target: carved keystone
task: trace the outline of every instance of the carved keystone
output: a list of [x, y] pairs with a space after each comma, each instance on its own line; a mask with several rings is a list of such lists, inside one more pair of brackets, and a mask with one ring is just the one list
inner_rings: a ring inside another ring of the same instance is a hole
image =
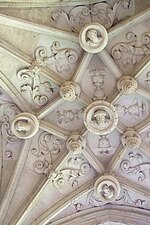
[[141, 144], [141, 138], [139, 134], [134, 130], [130, 128], [131, 129], [129, 129], [125, 132], [121, 138], [122, 143], [125, 148], [131, 148], [129, 149], [139, 148]]
[[104, 135], [109, 133], [114, 130], [117, 125], [118, 121], [118, 115], [116, 110], [114, 106], [107, 102], [102, 100], [98, 100], [100, 101], [95, 101], [92, 103], [85, 109], [84, 114], [84, 123], [88, 130], [94, 134], [100, 135]]
[[86, 141], [81, 135], [74, 133], [76, 134], [72, 134], [68, 139], [66, 144], [68, 151], [70, 151], [75, 154], [81, 153], [85, 148], [86, 146]]
[[137, 82], [133, 77], [127, 76], [125, 76], [120, 79], [119, 80], [117, 83], [117, 86], [118, 90], [124, 94], [132, 94], [136, 92], [137, 88]]
[[79, 85], [76, 84], [76, 83], [69, 81], [66, 82], [61, 85], [61, 86], [59, 91], [62, 98], [67, 101], [72, 101], [77, 98], [80, 94], [80, 90], [81, 92]]
[[117, 179], [110, 175], [103, 175], [105, 176], [101, 176], [96, 182], [94, 186], [95, 190], [96, 193], [99, 199], [104, 202], [111, 202], [115, 200], [119, 195], [120, 194], [120, 190], [121, 190], [119, 182], [118, 183]]
[[12, 133], [19, 138], [23, 139], [27, 139], [30, 138], [36, 134], [39, 128], [39, 122], [37, 118], [32, 114], [28, 113], [21, 113], [17, 115], [14, 119], [11, 126]]
[[92, 53], [97, 53], [103, 50], [107, 44], [108, 39], [108, 35], [106, 29], [101, 25], [97, 23], [91, 23], [91, 24], [84, 26], [82, 30], [80, 31], [79, 36], [79, 42], [82, 48], [86, 51]]

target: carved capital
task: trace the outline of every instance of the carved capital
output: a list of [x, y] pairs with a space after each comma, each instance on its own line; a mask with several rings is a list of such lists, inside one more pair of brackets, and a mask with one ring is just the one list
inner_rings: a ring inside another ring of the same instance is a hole
[[70, 151], [75, 154], [81, 153], [85, 148], [86, 144], [86, 140], [80, 135], [75, 133], [76, 134], [72, 134], [68, 139], [66, 144], [67, 146], [68, 151]]
[[72, 101], [77, 98], [80, 94], [80, 89], [79, 85], [76, 84], [76, 83], [69, 81], [66, 82], [61, 85], [61, 86], [59, 91], [62, 98], [67, 101]]
[[113, 201], [119, 196], [121, 188], [120, 189], [120, 185], [116, 178], [112, 177], [114, 176], [107, 175], [103, 175], [105, 176], [102, 176], [96, 181], [95, 186], [95, 191], [97, 195], [100, 200], [107, 203], [107, 202], [111, 202]]
[[14, 119], [11, 126], [11, 131], [12, 129], [13, 134], [19, 138], [23, 139], [27, 139], [33, 137], [37, 132], [39, 128], [39, 122], [37, 118], [33, 115], [29, 113], [21, 113], [17, 115]]
[[124, 76], [118, 81], [117, 86], [118, 90], [124, 94], [132, 94], [136, 92], [137, 88], [137, 82], [133, 77], [129, 76]]
[[134, 130], [132, 129], [128, 129], [123, 135], [121, 138], [122, 143], [125, 148], [131, 148], [129, 149], [139, 148], [141, 144], [141, 138], [139, 134]]
[[106, 30], [103, 26], [98, 23], [92, 23], [83, 27], [79, 34], [79, 42], [82, 48], [86, 51], [90, 53], [97, 53], [103, 50], [107, 44], [108, 39], [108, 35]]
[[107, 134], [114, 130], [117, 125], [118, 121], [118, 115], [114, 106], [107, 102], [102, 100], [98, 101], [96, 101], [92, 103], [85, 109], [84, 116], [84, 123], [88, 130], [94, 134], [103, 135]]

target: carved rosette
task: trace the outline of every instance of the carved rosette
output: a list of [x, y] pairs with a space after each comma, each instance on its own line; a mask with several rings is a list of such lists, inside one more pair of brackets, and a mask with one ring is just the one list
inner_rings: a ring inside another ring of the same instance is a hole
[[131, 129], [129, 129], [122, 135], [121, 139], [122, 143], [125, 148], [136, 149], [134, 148], [139, 148], [141, 144], [141, 138], [139, 134], [133, 129], [129, 128]]
[[120, 185], [116, 178], [112, 177], [114, 176], [108, 175], [103, 175], [105, 176], [101, 176], [96, 182], [94, 187], [95, 189], [95, 191], [99, 199], [103, 202], [111, 202], [115, 200], [119, 196], [121, 188], [120, 189]]
[[117, 87], [120, 92], [124, 94], [132, 94], [136, 92], [138, 85], [137, 87], [137, 82], [133, 77], [129, 76], [123, 76], [117, 83]]
[[32, 114], [28, 113], [21, 113], [17, 115], [14, 119], [11, 126], [11, 131], [12, 129], [13, 134], [19, 138], [23, 139], [27, 139], [33, 137], [37, 132], [39, 128], [39, 122], [37, 118]]
[[71, 153], [76, 154], [80, 153], [85, 149], [86, 145], [86, 141], [83, 137], [83, 136], [80, 135], [75, 133], [76, 134], [72, 134], [68, 139], [66, 144], [68, 151], [73, 152]]
[[68, 82], [63, 83], [60, 88], [59, 91], [62, 98], [66, 101], [72, 101], [77, 98], [80, 94], [81, 89], [80, 89], [79, 85], [71, 81], [66, 81]]
[[94, 134], [100, 135], [104, 135], [109, 133], [115, 129], [117, 125], [118, 121], [118, 115], [116, 110], [114, 106], [107, 102], [102, 100], [100, 100], [92, 103], [85, 109], [84, 114], [84, 123], [88, 130]]
[[90, 53], [97, 53], [103, 50], [107, 44], [108, 40], [108, 35], [106, 30], [103, 26], [98, 23], [92, 23], [83, 27], [79, 34], [79, 42], [82, 48], [86, 51]]

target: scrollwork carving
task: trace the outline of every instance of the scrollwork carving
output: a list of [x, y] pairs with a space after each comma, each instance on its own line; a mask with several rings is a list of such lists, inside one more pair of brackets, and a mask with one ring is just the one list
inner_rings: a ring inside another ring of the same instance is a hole
[[49, 177], [52, 181], [54, 187], [57, 188], [62, 188], [65, 184], [69, 185], [73, 188], [79, 187], [78, 186], [78, 179], [81, 177], [86, 175], [90, 173], [91, 169], [91, 166], [81, 158], [79, 157], [75, 157], [77, 158], [72, 158], [68, 160], [68, 163], [69, 167], [64, 169], [62, 169], [59, 171], [54, 171], [50, 172]]
[[117, 204], [118, 203], [119, 203], [123, 201], [123, 202], [128, 204], [131, 205], [135, 206], [136, 207], [143, 207], [146, 202], [146, 200], [143, 200], [139, 198], [137, 199], [132, 199], [129, 193], [126, 189], [122, 189], [121, 192], [120, 196], [115, 200]]
[[78, 60], [79, 57], [77, 52], [71, 48], [66, 48], [60, 49], [60, 43], [58, 42], [53, 42], [53, 44], [51, 46], [51, 50], [53, 54], [53, 56], [49, 57], [48, 65], [49, 64], [50, 64], [54, 63], [57, 71], [60, 72], [66, 72], [70, 71], [70, 65], [75, 64]]
[[49, 172], [51, 169], [53, 161], [53, 157], [56, 155], [57, 156], [60, 152], [62, 146], [64, 146], [64, 141], [56, 137], [52, 134], [46, 132], [42, 132], [38, 139], [38, 148], [32, 148], [31, 151], [32, 155], [34, 156], [36, 160], [33, 165], [33, 169], [36, 173], [43, 174], [49, 174]]
[[126, 34], [126, 36], [127, 42], [122, 42], [117, 44], [112, 48], [111, 53], [112, 57], [117, 60], [121, 59], [124, 66], [130, 65], [134, 65], [137, 63], [139, 55], [140, 56], [142, 56], [150, 54], [150, 49], [149, 45], [150, 41], [150, 32], [146, 32], [141, 35], [141, 43], [140, 47], [139, 44], [137, 42], [137, 35], [132, 32], [130, 32]]
[[131, 175], [132, 175], [136, 174], [138, 177], [138, 181], [143, 182], [146, 178], [146, 173], [147, 169], [149, 172], [150, 168], [150, 164], [148, 163], [143, 163], [143, 158], [141, 154], [135, 154], [132, 152], [131, 151], [128, 155], [128, 159], [123, 160], [120, 165], [121, 170], [125, 173]]
[[[114, 4], [112, 8], [108, 3], [100, 3], [94, 4], [87, 6], [78, 6], [72, 9], [69, 13], [65, 13], [64, 11], [56, 11], [51, 13], [50, 18], [51, 24], [59, 19], [64, 19], [66, 23], [71, 30], [71, 31], [79, 33], [83, 26], [84, 26], [89, 23], [94, 22], [100, 23], [103, 26], [107, 29], [109, 29], [114, 23], [116, 19], [117, 21], [117, 16], [116, 14], [117, 10], [125, 8], [128, 9], [130, 16], [130, 10], [133, 6], [132, 2], [124, 1], [125, 2], [120, 1], [120, 2]], [[123, 14], [121, 19], [125, 18], [124, 17]]]

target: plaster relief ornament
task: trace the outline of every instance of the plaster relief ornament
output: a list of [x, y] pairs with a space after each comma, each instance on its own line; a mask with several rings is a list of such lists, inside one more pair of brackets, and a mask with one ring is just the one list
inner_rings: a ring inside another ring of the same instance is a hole
[[109, 133], [114, 130], [117, 125], [118, 121], [118, 115], [114, 106], [107, 102], [102, 100], [100, 100], [92, 103], [85, 109], [84, 114], [84, 123], [88, 130], [94, 134], [100, 135], [104, 135]]
[[133, 129], [129, 128], [131, 129], [129, 129], [125, 132], [121, 138], [122, 143], [125, 148], [136, 149], [134, 148], [139, 148], [141, 144], [141, 138], [139, 134]]
[[36, 134], [39, 128], [39, 122], [37, 118], [32, 114], [28, 113], [21, 113], [17, 115], [14, 119], [12, 123], [11, 127], [13, 134], [19, 138], [23, 139], [27, 139], [30, 138]]
[[106, 97], [104, 91], [104, 79], [106, 70], [105, 68], [102, 68], [98, 69], [90, 70], [91, 78], [93, 86], [94, 92], [93, 100], [97, 100], [104, 99], [105, 101]]
[[117, 83], [117, 87], [119, 91], [123, 94], [128, 94], [126, 95], [131, 94], [132, 94], [136, 92], [137, 88], [137, 82], [133, 77], [127, 76], [123, 76]]
[[70, 151], [75, 154], [83, 153], [81, 152], [84, 150], [86, 146], [86, 140], [80, 135], [76, 133], [72, 134], [68, 139], [66, 144], [68, 151]]
[[94, 187], [95, 189], [95, 191], [99, 199], [103, 202], [105, 202], [105, 203], [114, 201], [119, 196], [121, 188], [120, 189], [120, 185], [116, 178], [112, 177], [114, 176], [107, 175], [103, 175], [105, 176], [101, 176], [96, 182]]
[[80, 90], [81, 92], [79, 85], [78, 85], [75, 83], [70, 81], [66, 81], [68, 82], [63, 83], [60, 88], [59, 91], [62, 98], [67, 101], [72, 101], [77, 98], [80, 94]]
[[97, 53], [104, 49], [107, 44], [108, 38], [107, 32], [105, 28], [101, 25], [97, 23], [92, 23], [83, 27], [79, 34], [79, 42], [82, 48], [86, 51], [90, 53]]
[[142, 33], [140, 40], [141, 38], [141, 44], [139, 45], [138, 39], [136, 34], [132, 32], [128, 32], [126, 35], [126, 37], [127, 41], [118, 43], [116, 45], [115, 44], [111, 50], [111, 54], [113, 58], [117, 60], [121, 60], [122, 64], [122, 65], [126, 66], [130, 65], [134, 65], [138, 63], [141, 57], [145, 57], [143, 56], [146, 55], [150, 54], [150, 33], [149, 31]]
[[121, 1], [114, 3], [113, 6], [112, 6], [105, 1], [105, 4], [104, 1], [96, 4], [82, 5], [75, 7], [68, 11], [62, 10], [51, 12], [50, 16], [50, 20], [51, 24], [58, 27], [59, 21], [61, 21], [65, 22], [65, 26], [71, 30], [72, 32], [79, 33], [83, 26], [87, 25], [86, 24], [94, 22], [99, 23], [107, 29], [108, 29], [112, 26], [117, 22], [126, 18], [127, 17], [131, 16], [134, 12], [134, 0], [121, 0]]

